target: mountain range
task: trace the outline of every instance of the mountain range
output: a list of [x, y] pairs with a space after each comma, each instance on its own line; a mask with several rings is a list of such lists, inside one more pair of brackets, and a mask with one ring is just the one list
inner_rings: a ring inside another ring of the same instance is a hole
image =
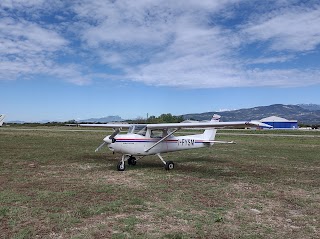
[[[201, 113], [187, 114], [181, 115], [185, 120], [189, 119], [196, 120], [210, 120], [213, 114], [219, 114], [222, 121], [235, 121], [256, 120], [260, 120], [260, 119], [275, 115], [290, 120], [298, 120], [298, 124], [320, 124], [320, 105], [314, 104], [285, 105], [283, 104], [275, 104], [267, 106], [261, 106], [250, 108], [241, 109], [228, 111], [210, 112]], [[77, 122], [99, 122], [103, 123], [125, 121], [125, 119], [123, 119], [119, 116], [107, 116], [109, 117], [98, 118], [94, 118], [83, 120]]]
[[124, 119], [123, 119], [119, 116], [106, 116], [108, 117], [98, 118], [92, 118], [83, 120], [79, 120], [78, 123], [82, 123], [95, 122], [105, 123], [112, 122], [117, 122], [124, 121]]
[[277, 116], [291, 120], [298, 120], [298, 124], [320, 124], [320, 105], [310, 104], [289, 105], [277, 104], [267, 106], [262, 106], [251, 108], [219, 112], [208, 112], [204, 113], [188, 114], [182, 115], [184, 119], [203, 120], [207, 120], [211, 118], [213, 114], [219, 114], [221, 117], [221, 121], [226, 121], [259, 120], [271, 116]]

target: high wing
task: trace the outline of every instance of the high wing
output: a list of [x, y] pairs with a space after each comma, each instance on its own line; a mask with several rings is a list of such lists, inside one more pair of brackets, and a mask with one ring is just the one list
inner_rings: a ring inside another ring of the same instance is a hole
[[[256, 127], [273, 128], [270, 125], [262, 123], [258, 121], [244, 121], [224, 122], [220, 122], [211, 121], [207, 122], [203, 122], [181, 123], [170, 123], [150, 124], [146, 124], [146, 127], [150, 129], [160, 129], [179, 128], [177, 129], [184, 128], [237, 128], [252, 127]], [[133, 125], [136, 125], [134, 124], [79, 124], [79, 126], [96, 127], [117, 128], [129, 128]]]
[[258, 127], [273, 128], [270, 125], [262, 123], [258, 121], [245, 121], [225, 122], [217, 122], [211, 121], [209, 122], [202, 122], [182, 123], [169, 123], [151, 124], [147, 124], [147, 128], [153, 129], [174, 128], [235, 128], [254, 127]]

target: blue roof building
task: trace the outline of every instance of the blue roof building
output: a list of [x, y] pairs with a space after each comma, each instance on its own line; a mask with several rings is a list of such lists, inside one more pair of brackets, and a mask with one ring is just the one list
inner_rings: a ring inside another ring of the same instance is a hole
[[275, 116], [271, 116], [260, 120], [260, 122], [267, 124], [271, 126], [275, 129], [298, 129], [298, 124], [297, 120], [287, 120], [287, 119]]

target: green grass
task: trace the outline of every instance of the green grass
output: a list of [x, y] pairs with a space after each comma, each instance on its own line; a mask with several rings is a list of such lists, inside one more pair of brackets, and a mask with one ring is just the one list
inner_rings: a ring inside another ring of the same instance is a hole
[[[116, 172], [116, 165], [120, 157], [106, 150], [94, 154], [94, 149], [101, 143], [106, 132], [93, 130], [77, 132], [54, 131], [58, 128], [46, 127], [45, 131], [0, 129], [0, 238], [201, 238], [319, 238], [320, 206], [320, 133], [316, 131], [308, 133], [297, 131], [217, 131], [228, 134], [218, 134], [217, 140], [233, 140], [238, 143], [234, 145], [219, 145], [209, 148], [171, 153], [162, 156], [175, 162], [175, 170], [165, 171], [161, 162], [156, 156], [147, 157], [138, 162], [135, 167], [128, 167], [125, 172]], [[284, 137], [233, 135], [242, 133], [287, 135], [291, 134], [312, 135], [318, 137]]]

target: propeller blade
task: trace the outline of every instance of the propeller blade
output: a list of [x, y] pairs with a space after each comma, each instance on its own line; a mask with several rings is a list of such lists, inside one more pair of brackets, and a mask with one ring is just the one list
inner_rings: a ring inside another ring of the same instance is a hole
[[95, 151], [96, 152], [100, 150], [106, 143], [107, 142], [103, 142]]
[[120, 131], [120, 129], [119, 128], [115, 130], [109, 137], [109, 139], [112, 139], [110, 140], [114, 139], [114, 138]]

